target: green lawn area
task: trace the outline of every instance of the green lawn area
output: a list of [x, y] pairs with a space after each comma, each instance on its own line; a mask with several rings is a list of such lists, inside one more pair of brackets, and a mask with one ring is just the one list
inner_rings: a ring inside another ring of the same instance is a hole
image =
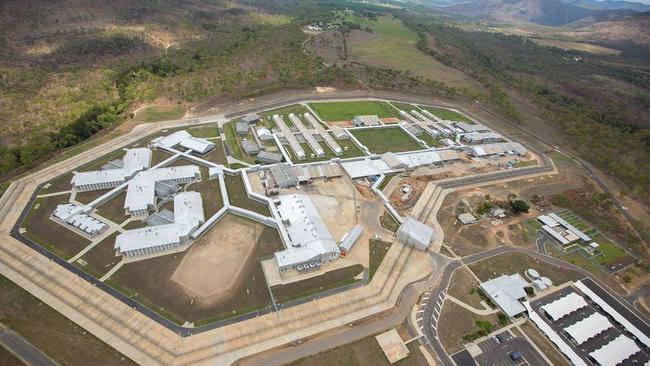
[[[224, 132], [231, 156], [236, 159], [251, 163], [255, 163], [255, 157], [250, 157], [245, 154], [242, 149], [240, 145], [240, 136], [238, 136], [235, 130], [235, 121], [231, 121], [224, 124], [223, 127]], [[254, 139], [249, 131], [249, 134], [242, 137], [249, 139]]]
[[602, 265], [606, 264], [613, 261], [618, 260], [628, 255], [627, 253], [619, 247], [600, 234], [598, 234], [591, 237], [593, 241], [599, 244], [599, 246], [596, 252], [598, 256], [595, 257], [596, 261]]
[[[295, 104], [284, 107], [263, 112], [261, 115], [264, 116], [262, 125], [268, 128], [274, 128], [275, 124], [272, 119], [267, 121], [266, 116], [272, 116], [276, 114], [282, 116], [285, 123], [288, 127], [292, 127], [294, 125], [291, 121], [287, 116], [292, 113], [297, 115], [299, 114], [303, 114], [310, 111], [307, 108], [299, 104]], [[303, 123], [307, 126], [310, 125], [302, 118]]]
[[325, 153], [325, 156], [312, 158], [310, 157], [313, 151], [307, 143], [301, 143], [301, 146], [305, 152], [306, 156], [305, 160], [298, 160], [295, 156], [293, 151], [288, 144], [282, 145], [289, 155], [294, 164], [307, 163], [311, 162], [326, 161], [336, 158], [351, 158], [365, 155], [351, 139], [348, 140], [335, 140], [343, 150], [343, 154], [339, 156], [335, 155], [334, 153], [324, 141], [318, 141]]
[[341, 121], [350, 120], [354, 117], [360, 115], [376, 115], [381, 118], [391, 117], [398, 118], [399, 116], [399, 112], [389, 104], [385, 102], [375, 101], [355, 101], [353, 102], [336, 102], [310, 103], [309, 105], [322, 120], [327, 121]]
[[396, 108], [404, 111], [409, 112], [412, 110], [416, 110], [420, 109], [411, 104], [406, 103], [394, 102], [389, 103], [391, 104]]
[[220, 132], [217, 124], [211, 124], [209, 125], [197, 127], [193, 127], [187, 130], [193, 137], [203, 138], [220, 137]]
[[378, 190], [383, 191], [383, 190], [393, 178], [399, 174], [400, 173], [390, 173], [392, 174], [387, 174], [382, 182], [378, 187]]
[[420, 108], [428, 111], [440, 118], [446, 120], [450, 120], [470, 123], [474, 123], [469, 118], [461, 114], [454, 111], [448, 109], [432, 107], [428, 106], [419, 106]]
[[430, 147], [439, 147], [444, 146], [440, 140], [442, 139], [440, 138], [433, 137], [427, 133], [423, 132], [422, 133], [418, 138], [422, 140]]
[[167, 106], [152, 106], [144, 108], [138, 111], [133, 119], [134, 121], [146, 123], [159, 121], [179, 119], [183, 117], [185, 113], [185, 107], [181, 105], [169, 105]]
[[373, 128], [354, 130], [350, 131], [355, 137], [373, 153], [378, 154], [382, 154], [389, 151], [394, 152], [399, 152], [419, 150], [423, 148], [419, 144], [399, 127], [389, 127], [387, 128]]

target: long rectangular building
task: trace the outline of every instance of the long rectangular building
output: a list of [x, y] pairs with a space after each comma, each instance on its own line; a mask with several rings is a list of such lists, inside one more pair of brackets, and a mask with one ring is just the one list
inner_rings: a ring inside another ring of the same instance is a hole
[[134, 216], [143, 216], [147, 215], [149, 210], [153, 209], [156, 201], [156, 184], [172, 182], [178, 184], [188, 183], [200, 177], [200, 170], [198, 166], [191, 165], [179, 166], [154, 169], [139, 173], [136, 177], [129, 182], [124, 207], [127, 214]]
[[292, 132], [286, 124], [282, 117], [277, 114], [273, 115], [273, 120], [280, 130], [280, 131], [289, 144], [295, 155], [299, 160], [303, 160], [307, 157], [304, 150], [295, 137]]
[[279, 201], [277, 208], [288, 235], [289, 243], [287, 249], [275, 253], [275, 259], [281, 272], [291, 269], [303, 270], [319, 266], [323, 263], [337, 259], [340, 255], [339, 249], [317, 210], [307, 195], [282, 195], [278, 197]]
[[541, 307], [541, 308], [551, 320], [556, 321], [588, 305], [584, 298], [576, 293], [574, 292], [569, 293], [569, 294]]
[[308, 113], [305, 113], [304, 116], [320, 135], [324, 139], [326, 143], [335, 154], [336, 155], [342, 155], [343, 151], [340, 146], [332, 137], [322, 126], [316, 119], [315, 117]]
[[297, 127], [299, 131], [305, 139], [315, 154], [319, 157], [324, 157], [325, 153], [323, 149], [310, 132], [304, 125], [302, 121], [301, 121], [299, 117], [292, 113], [288, 115], [288, 116], [292, 123]]
[[607, 330], [613, 327], [610, 321], [603, 315], [599, 313], [593, 313], [593, 314], [582, 320], [574, 324], [564, 328], [564, 331], [579, 345]]
[[132, 177], [137, 173], [150, 167], [152, 155], [151, 149], [146, 148], [136, 148], [132, 149], [127, 149], [125, 154], [122, 160], [121, 167], [101, 170], [76, 173], [73, 177], [71, 183], [76, 190], [81, 192], [105, 189], [114, 188], [122, 184]]
[[167, 224], [146, 227], [127, 231], [117, 236], [114, 247], [117, 255], [122, 255], [128, 257], [133, 257], [141, 255], [145, 255], [176, 248], [188, 241], [192, 232], [205, 222], [204, 217], [203, 203], [200, 193], [196, 192], [184, 192], [177, 194], [174, 198], [174, 222]]

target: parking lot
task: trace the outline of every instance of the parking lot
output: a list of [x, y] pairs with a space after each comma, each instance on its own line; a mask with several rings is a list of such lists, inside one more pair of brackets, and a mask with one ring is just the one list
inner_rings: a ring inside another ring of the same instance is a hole
[[[606, 345], [621, 335], [625, 335], [626, 337], [633, 338], [625, 329], [610, 318], [613, 327], [608, 329], [579, 345], [574, 344], [563, 331], [567, 327], [577, 323], [595, 313], [599, 313], [609, 318], [608, 314], [599, 308], [586, 298], [588, 305], [580, 309], [553, 322], [549, 320], [541, 309], [541, 307], [567, 295], [572, 292], [577, 292], [573, 287], [567, 287], [550, 295], [546, 296], [531, 303], [533, 310], [539, 314], [545, 322], [549, 324], [554, 331], [564, 340], [567, 345], [571, 346], [578, 356], [582, 358], [588, 365], [593, 363], [587, 358], [590, 353]], [[641, 351], [626, 359], [621, 365], [644, 364], [650, 360], [650, 356], [647, 351], [640, 347]]]
[[[537, 366], [544, 366], [548, 364], [526, 339], [513, 336], [510, 332], [506, 331], [499, 334], [499, 339], [492, 337], [482, 342], [478, 345], [482, 353], [475, 358], [477, 364], [481, 366], [520, 366], [524, 365]], [[516, 352], [521, 352], [521, 359], [513, 360], [511, 355]]]

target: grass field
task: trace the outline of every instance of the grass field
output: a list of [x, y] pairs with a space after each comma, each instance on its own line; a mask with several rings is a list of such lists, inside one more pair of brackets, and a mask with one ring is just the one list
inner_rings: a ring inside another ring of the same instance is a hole
[[581, 42], [569, 41], [558, 40], [554, 39], [534, 38], [528, 38], [533, 42], [541, 46], [552, 47], [570, 51], [573, 50], [585, 52], [594, 54], [603, 55], [611, 55], [616, 56], [620, 55], [621, 51], [614, 49], [593, 44]]
[[399, 112], [389, 104], [385, 102], [375, 101], [355, 101], [353, 102], [338, 102], [310, 103], [309, 105], [322, 120], [327, 121], [343, 121], [350, 120], [354, 117], [360, 115], [376, 115], [381, 118], [386, 118], [388, 117], [399, 118]]
[[119, 232], [117, 232], [110, 235], [96, 245], [89, 251], [80, 258], [87, 263], [85, 266], [80, 264], [77, 260], [74, 264], [78, 267], [97, 278], [101, 278], [105, 274], [121, 260], [121, 257], [116, 257], [114, 248], [115, 240]]
[[220, 130], [216, 124], [211, 124], [205, 126], [197, 127], [193, 127], [187, 130], [193, 137], [203, 138], [220, 137]]
[[[60, 365], [86, 365], [91, 364], [107, 366], [130, 365], [136, 364], [88, 332], [3, 276], [0, 276], [0, 318], [3, 324], [19, 334], [29, 342], [42, 351]], [[5, 359], [0, 356], [0, 364], [9, 366], [15, 363], [5, 363]]]
[[373, 29], [372, 34], [362, 30], [354, 30], [348, 38], [348, 60], [355, 61], [379, 67], [401, 70], [409, 70], [413, 75], [417, 75], [445, 83], [450, 86], [480, 90], [480, 85], [468, 76], [454, 68], [444, 65], [433, 57], [420, 51], [415, 47], [419, 37], [415, 32], [405, 27], [400, 20], [392, 17], [381, 17], [376, 21], [370, 21], [361, 17], [353, 17], [355, 22], [361, 22], [364, 27], [369, 27]]
[[421, 132], [423, 133], [417, 137], [422, 140], [430, 147], [441, 147], [445, 145], [441, 142], [441, 138], [434, 137], [430, 135], [425, 132]]
[[[267, 111], [260, 113], [263, 117], [262, 122], [258, 123], [258, 126], [263, 126], [269, 128], [276, 128], [275, 122], [271, 118], [267, 119], [267, 118], [276, 114], [282, 116], [285, 123], [288, 127], [292, 127], [294, 125], [291, 121], [287, 116], [292, 113], [297, 115], [299, 114], [303, 114], [310, 111], [307, 108], [299, 104], [296, 104], [288, 106]], [[310, 125], [303, 120], [303, 122], [306, 126]]]
[[412, 110], [416, 110], [420, 109], [412, 104], [397, 102], [390, 102], [394, 107], [400, 110], [407, 111], [405, 112], [409, 112]]
[[252, 139], [253, 138], [251, 134], [246, 135], [241, 137], [237, 135], [235, 128], [236, 121], [231, 121], [223, 125], [224, 132], [231, 156], [236, 159], [244, 161], [250, 163], [254, 163], [255, 159], [256, 158], [247, 156], [242, 149], [239, 143], [242, 138]]
[[373, 278], [380, 265], [392, 244], [390, 242], [386, 242], [379, 240], [371, 239], [369, 243], [369, 281]]
[[[287, 366], [391, 366], [374, 336], [370, 336], [360, 340], [313, 355], [309, 356], [286, 365]], [[418, 348], [419, 342], [412, 342], [407, 345], [410, 352], [410, 356], [392, 365], [401, 366], [417, 366], [428, 365], [426, 360]]]
[[432, 107], [428, 106], [419, 106], [421, 109], [425, 109], [433, 114], [438, 117], [445, 120], [450, 120], [463, 122], [474, 123], [470, 119], [463, 115], [454, 111], [448, 109]]
[[90, 244], [90, 240], [85, 238], [69, 229], [50, 219], [51, 215], [58, 204], [67, 203], [69, 199], [69, 195], [64, 195], [36, 199], [23, 225], [26, 231], [23, 235], [62, 258], [67, 259], [71, 258], [77, 253]]
[[388, 211], [384, 211], [384, 212], [380, 217], [380, 224], [383, 228], [388, 230], [392, 232], [396, 232], [399, 228], [399, 223], [392, 217]]
[[469, 266], [472, 271], [476, 274], [478, 278], [484, 281], [497, 277], [503, 274], [509, 274], [518, 273], [523, 276], [525, 272], [528, 268], [536, 269], [543, 276], [549, 277], [555, 285], [559, 285], [568, 281], [577, 280], [584, 276], [572, 270], [561, 269], [554, 266], [539, 262], [527, 255], [519, 253], [505, 253], [474, 263]]
[[229, 199], [231, 204], [266, 216], [270, 216], [270, 212], [268, 207], [266, 204], [250, 199], [247, 195], [242, 179], [240, 175], [236, 175], [224, 174], [224, 178]]
[[185, 113], [185, 107], [180, 105], [170, 105], [166, 106], [152, 106], [143, 108], [138, 111], [132, 120], [138, 122], [146, 123], [159, 121], [179, 119], [183, 117]]
[[359, 141], [369, 149], [371, 153], [378, 154], [382, 154], [389, 151], [394, 152], [399, 152], [419, 150], [423, 148], [419, 144], [399, 127], [390, 127], [386, 128], [374, 128], [355, 130], [350, 131]]
[[125, 214], [124, 204], [126, 196], [126, 192], [122, 192], [101, 205], [97, 208], [96, 213], [101, 216], [118, 224], [124, 221], [130, 217]]
[[278, 302], [282, 303], [312, 295], [328, 290], [336, 288], [350, 284], [354, 282], [354, 277], [363, 271], [363, 266], [359, 264], [352, 266], [338, 269], [330, 271], [318, 276], [313, 277], [300, 281], [284, 285], [278, 285], [270, 288]]

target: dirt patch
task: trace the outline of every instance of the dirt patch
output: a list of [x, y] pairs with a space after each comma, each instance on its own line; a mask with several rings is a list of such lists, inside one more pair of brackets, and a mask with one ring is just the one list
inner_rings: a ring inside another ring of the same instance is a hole
[[554, 285], [558, 285], [569, 281], [573, 281], [584, 277], [583, 275], [573, 270], [561, 268], [549, 264], [543, 263], [525, 254], [517, 253], [507, 253], [498, 255], [476, 263], [470, 264], [469, 267], [482, 281], [486, 281], [504, 274], [509, 274], [518, 273], [525, 277], [525, 272], [528, 268], [532, 268], [538, 271], [540, 275], [545, 276], [551, 279]]
[[478, 284], [474, 278], [471, 275], [468, 270], [463, 267], [461, 267], [454, 272], [448, 290], [448, 294], [465, 303], [479, 309], [482, 309], [481, 299], [477, 292]]
[[[172, 275], [170, 279], [180, 285], [189, 297], [201, 299], [211, 298], [213, 302], [220, 302], [231, 292], [233, 288], [241, 282], [241, 274], [244, 269], [243, 265], [247, 262], [263, 229], [262, 225], [231, 215], [226, 215], [218, 224], [191, 247]], [[219, 268], [219, 276], [214, 276], [214, 271]], [[209, 301], [199, 300], [207, 304]]]
[[223, 144], [221, 139], [215, 139], [209, 140], [215, 144], [215, 148], [213, 150], [202, 156], [200, 155], [196, 155], [205, 160], [215, 163], [224, 165], [228, 165], [226, 156]]
[[492, 330], [498, 329], [499, 325], [496, 314], [485, 316], [475, 314], [450, 301], [445, 301], [439, 319], [437, 329], [442, 345], [449, 354], [454, 353], [463, 349], [463, 336], [473, 332], [477, 329], [476, 321], [483, 321], [492, 323]]
[[270, 216], [270, 212], [268, 206], [261, 202], [249, 198], [240, 175], [236, 175], [224, 174], [224, 178], [229, 199], [232, 205], [258, 213], [265, 216]]
[[50, 186], [47, 188], [42, 189], [39, 193], [43, 194], [56, 192], [67, 191], [71, 190], [72, 187], [71, 182], [73, 175], [72, 173], [67, 173], [49, 182]]

